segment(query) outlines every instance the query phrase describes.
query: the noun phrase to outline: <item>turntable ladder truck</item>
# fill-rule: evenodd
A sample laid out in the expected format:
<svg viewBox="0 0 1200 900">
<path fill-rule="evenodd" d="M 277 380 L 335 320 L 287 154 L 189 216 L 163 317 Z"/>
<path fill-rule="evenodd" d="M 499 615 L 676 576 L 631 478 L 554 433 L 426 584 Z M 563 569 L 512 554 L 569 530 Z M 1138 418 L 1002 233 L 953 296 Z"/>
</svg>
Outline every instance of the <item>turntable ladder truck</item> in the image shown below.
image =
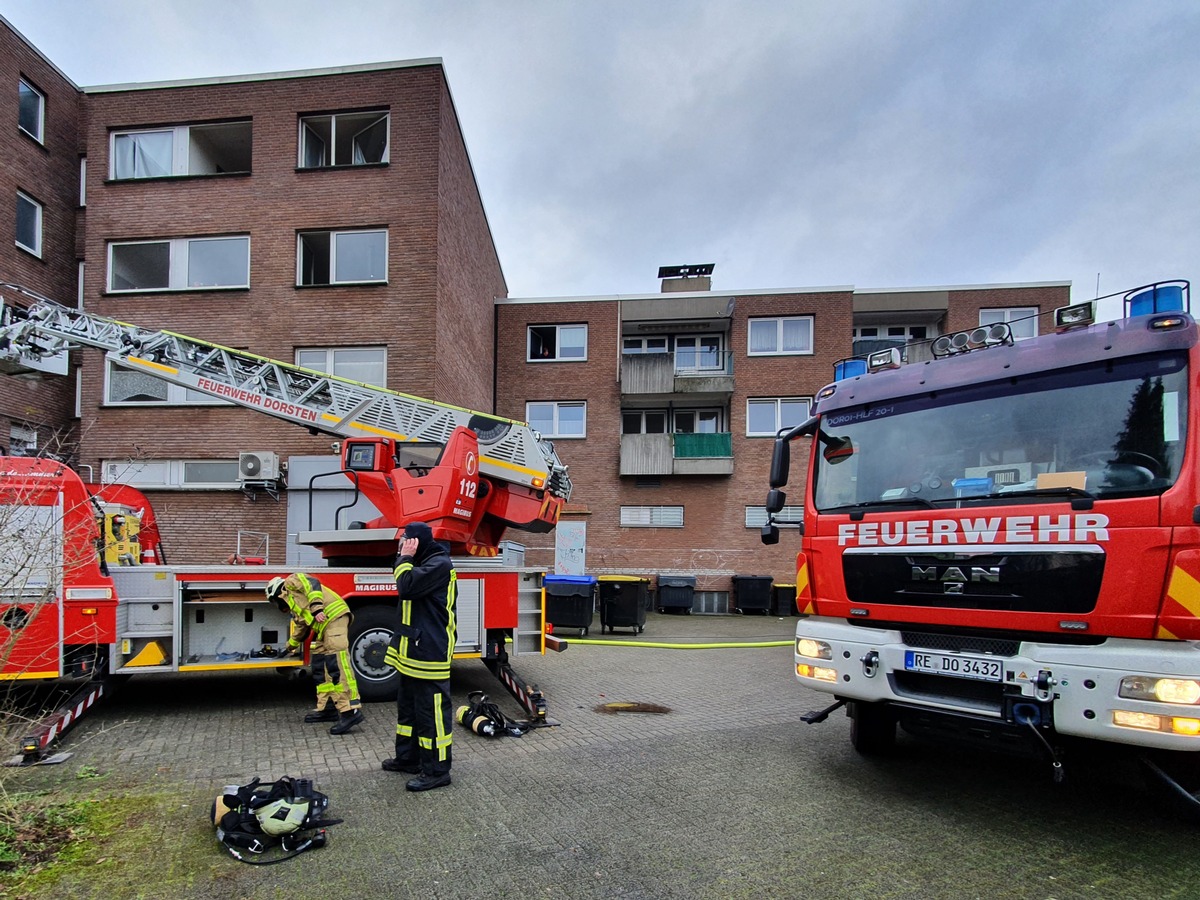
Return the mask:
<svg viewBox="0 0 1200 900">
<path fill-rule="evenodd" d="M 565 643 L 546 633 L 541 570 L 508 563 L 499 553 L 507 529 L 546 533 L 554 528 L 573 486 L 552 445 L 526 424 L 328 375 L 172 332 L 149 329 L 66 307 L 17 285 L 0 284 L 0 371 L 23 371 L 21 359 L 45 359 L 78 347 L 102 349 L 112 362 L 342 440 L 340 475 L 381 514 L 371 521 L 299 533 L 297 542 L 318 548 L 326 564 L 313 572 L 355 610 L 350 652 L 364 699 L 394 697 L 395 673 L 383 663 L 393 626 L 396 595 L 392 571 L 399 535 L 410 520 L 429 522 L 436 539 L 449 543 L 459 572 L 457 658 L 480 658 L 538 724 L 550 724 L 541 691 L 520 681 L 508 655 L 565 649 Z M 252 649 L 286 641 L 287 620 L 264 600 L 268 580 L 291 570 L 275 565 L 169 566 L 156 525 L 137 534 L 137 522 L 154 522 L 147 498 L 128 486 L 86 484 L 71 469 L 50 460 L 0 457 L 0 537 L 11 543 L 17 530 L 4 528 L 4 519 L 18 524 L 31 514 L 55 539 L 34 550 L 36 579 L 17 571 L 0 590 L 0 643 L 16 644 L 0 671 L 0 679 L 101 677 L 116 674 L 300 667 L 305 663 L 251 655 Z M 123 553 L 112 553 L 114 516 L 124 537 L 134 536 Z M 22 749 L 27 758 L 41 755 L 60 730 Z M 90 611 L 81 622 L 76 607 Z M 107 545 L 110 558 L 94 550 Z"/>
</svg>

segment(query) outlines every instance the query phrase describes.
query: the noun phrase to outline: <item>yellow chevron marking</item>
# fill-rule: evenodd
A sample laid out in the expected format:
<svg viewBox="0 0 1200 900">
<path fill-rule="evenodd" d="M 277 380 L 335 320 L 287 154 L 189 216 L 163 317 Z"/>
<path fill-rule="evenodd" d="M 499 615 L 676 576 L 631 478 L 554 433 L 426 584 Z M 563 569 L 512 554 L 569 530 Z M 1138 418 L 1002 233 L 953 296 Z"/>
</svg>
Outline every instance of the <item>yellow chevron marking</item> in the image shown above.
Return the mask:
<svg viewBox="0 0 1200 900">
<path fill-rule="evenodd" d="M 1200 582 L 1178 566 L 1174 566 L 1168 588 L 1167 594 L 1194 617 L 1200 617 Z"/>
<path fill-rule="evenodd" d="M 804 592 L 808 590 L 809 582 L 807 562 L 797 570 L 797 581 L 796 590 L 797 596 L 802 596 Z"/>
<path fill-rule="evenodd" d="M 1180 639 L 1167 629 L 1160 625 L 1159 624 L 1156 634 L 1156 639 L 1177 640 Z"/>
</svg>

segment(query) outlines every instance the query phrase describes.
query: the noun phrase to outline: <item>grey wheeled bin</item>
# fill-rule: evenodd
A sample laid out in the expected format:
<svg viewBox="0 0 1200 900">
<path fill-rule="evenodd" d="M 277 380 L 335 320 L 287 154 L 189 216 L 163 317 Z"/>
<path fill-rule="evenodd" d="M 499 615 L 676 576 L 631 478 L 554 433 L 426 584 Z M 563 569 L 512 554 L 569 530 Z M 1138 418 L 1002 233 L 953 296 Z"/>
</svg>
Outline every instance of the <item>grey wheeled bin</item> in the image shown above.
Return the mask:
<svg viewBox="0 0 1200 900">
<path fill-rule="evenodd" d="M 692 611 L 696 581 L 695 576 L 671 575 L 659 574 L 658 579 L 657 604 L 659 611 L 665 613 L 690 614 Z"/>
<path fill-rule="evenodd" d="M 736 575 L 732 577 L 734 606 L 738 611 L 744 613 L 765 614 L 769 611 L 771 604 L 771 588 L 773 580 L 771 576 L 758 576 Z"/>
<path fill-rule="evenodd" d="M 796 604 L 796 584 L 781 584 L 775 583 L 772 587 L 772 615 L 783 617 L 798 615 Z"/>
<path fill-rule="evenodd" d="M 595 609 L 595 594 L 597 578 L 593 576 L 546 575 L 543 580 L 546 596 L 546 621 L 556 627 L 580 629 L 582 635 L 586 635 L 592 623 Z"/>
<path fill-rule="evenodd" d="M 602 632 L 611 631 L 618 627 L 631 628 L 637 633 L 643 632 L 646 619 L 646 605 L 648 594 L 649 579 L 635 576 L 617 575 L 601 575 L 599 579 L 599 597 Z"/>
</svg>

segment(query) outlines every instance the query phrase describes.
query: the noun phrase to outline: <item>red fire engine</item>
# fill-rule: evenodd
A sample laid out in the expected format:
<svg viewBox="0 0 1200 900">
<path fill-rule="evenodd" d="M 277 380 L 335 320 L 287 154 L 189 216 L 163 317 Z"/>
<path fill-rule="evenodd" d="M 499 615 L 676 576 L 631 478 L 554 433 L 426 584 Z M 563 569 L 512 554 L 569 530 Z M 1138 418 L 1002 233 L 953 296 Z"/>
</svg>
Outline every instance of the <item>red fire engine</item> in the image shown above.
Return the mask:
<svg viewBox="0 0 1200 900">
<path fill-rule="evenodd" d="M 550 444 L 526 424 L 354 382 L 166 331 L 155 331 L 66 308 L 15 285 L 2 285 L 7 294 L 27 302 L 0 312 L 0 353 L 5 371 L 79 347 L 101 348 L 113 362 L 342 439 L 340 476 L 381 515 L 348 528 L 301 532 L 298 542 L 319 548 L 327 566 L 317 569 L 321 581 L 344 597 L 354 610 L 350 653 L 365 700 L 394 697 L 396 674 L 383 663 L 395 619 L 396 592 L 391 570 L 401 529 L 409 521 L 425 520 L 458 557 L 457 658 L 481 658 L 538 724 L 548 724 L 541 692 L 520 682 L 509 663 L 509 648 L 515 654 L 565 648 L 565 644 L 546 634 L 541 570 L 523 566 L 523 557 L 500 554 L 505 531 L 550 532 L 572 490 L 567 471 Z M 40 458 L 0 457 L 0 680 L 89 679 L 80 694 L 22 747 L 26 758 L 34 760 L 101 694 L 107 675 L 301 668 L 305 661 L 277 659 L 275 653 L 287 639 L 287 618 L 264 599 L 268 580 L 292 570 L 275 565 L 169 566 L 151 505 L 137 489 L 119 484 L 88 484 L 63 463 Z"/>
<path fill-rule="evenodd" d="M 1094 301 L 1055 310 L 1053 333 L 1015 342 L 1006 324 L 939 337 L 922 347 L 884 349 L 855 366 L 839 365 L 843 377 L 819 391 L 811 419 L 777 438 L 763 542 L 777 543 L 792 441 L 809 436 L 797 578 L 796 676 L 803 685 L 833 695 L 837 703 L 806 718 L 815 723 L 845 703 L 854 747 L 862 753 L 884 752 L 894 744 L 897 726 L 920 737 L 971 741 L 989 747 L 1038 748 L 1061 774 L 1061 748 L 1074 738 L 1128 744 L 1183 799 L 1198 787 L 1193 752 L 1200 749 L 1200 421 L 1200 332 L 1189 313 L 1189 284 L 1176 280 L 1126 292 L 1124 319 L 1096 324 Z"/>
</svg>

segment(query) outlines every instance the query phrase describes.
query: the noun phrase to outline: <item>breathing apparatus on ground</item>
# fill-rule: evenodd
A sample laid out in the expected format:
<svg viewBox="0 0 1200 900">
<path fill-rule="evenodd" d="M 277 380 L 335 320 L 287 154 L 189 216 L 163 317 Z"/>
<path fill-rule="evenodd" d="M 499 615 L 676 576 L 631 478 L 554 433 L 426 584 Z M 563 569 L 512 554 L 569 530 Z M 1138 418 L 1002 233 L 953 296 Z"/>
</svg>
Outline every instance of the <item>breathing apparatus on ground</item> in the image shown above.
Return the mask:
<svg viewBox="0 0 1200 900">
<path fill-rule="evenodd" d="M 258 777 L 246 786 L 228 785 L 212 805 L 211 816 L 219 841 L 235 859 L 251 864 L 262 865 L 281 862 L 308 850 L 325 846 L 328 826 L 341 823 L 341 819 L 323 817 L 329 802 L 326 795 L 314 789 L 311 780 L 284 776 L 272 784 L 263 785 Z M 277 845 L 283 854 L 268 858 L 263 854 Z"/>
<path fill-rule="evenodd" d="M 468 704 L 458 708 L 454 719 L 480 736 L 497 737 L 504 735 L 522 737 L 531 727 L 529 723 L 507 719 L 495 703 L 491 702 L 482 691 L 475 691 L 468 694 Z"/>
</svg>

